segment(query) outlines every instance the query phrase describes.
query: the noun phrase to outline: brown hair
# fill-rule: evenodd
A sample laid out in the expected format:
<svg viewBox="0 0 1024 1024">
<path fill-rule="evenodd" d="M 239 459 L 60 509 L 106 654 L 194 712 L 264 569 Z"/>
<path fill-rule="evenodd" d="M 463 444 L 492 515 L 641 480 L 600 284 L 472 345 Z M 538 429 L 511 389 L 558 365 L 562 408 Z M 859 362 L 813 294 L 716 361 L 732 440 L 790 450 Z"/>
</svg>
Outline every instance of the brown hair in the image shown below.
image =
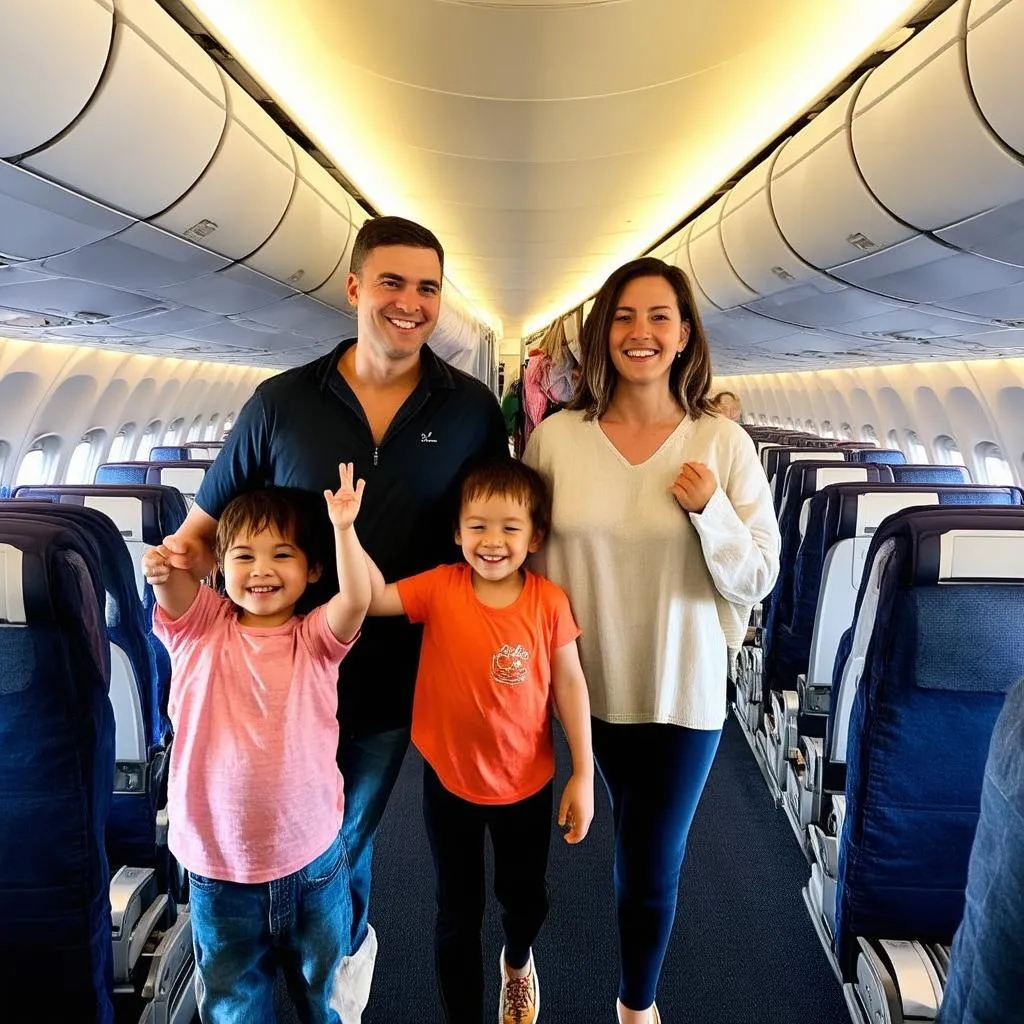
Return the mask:
<svg viewBox="0 0 1024 1024">
<path fill-rule="evenodd" d="M 520 461 L 510 458 L 500 457 L 483 462 L 470 471 L 463 480 L 460 493 L 460 509 L 473 499 L 500 496 L 519 502 L 528 509 L 534 530 L 545 537 L 550 529 L 551 515 L 551 494 L 546 482 L 535 470 Z"/>
<path fill-rule="evenodd" d="M 567 408 L 585 411 L 585 419 L 600 418 L 607 409 L 613 393 L 617 376 L 611 358 L 608 342 L 616 310 L 623 291 L 629 282 L 639 277 L 662 277 L 673 287 L 682 321 L 690 326 L 688 342 L 680 357 L 673 360 L 669 381 L 669 389 L 688 417 L 697 418 L 712 410 L 708 397 L 711 381 L 711 362 L 709 348 L 690 283 L 683 271 L 654 257 L 644 257 L 629 262 L 615 270 L 600 288 L 582 330 L 582 366 L 575 393 Z"/>
<path fill-rule="evenodd" d="M 288 488 L 268 488 L 244 493 L 235 498 L 226 506 L 217 523 L 215 550 L 218 565 L 223 566 L 226 554 L 235 538 L 242 534 L 256 534 L 273 529 L 304 553 L 311 567 L 323 565 L 322 547 L 318 536 L 312 498 L 308 493 Z M 324 510 L 319 509 L 320 519 Z"/>
<path fill-rule="evenodd" d="M 387 216 L 368 219 L 359 229 L 354 244 L 350 264 L 350 272 L 359 276 L 364 262 L 369 253 L 378 247 L 391 246 L 406 246 L 416 248 L 431 249 L 437 254 L 442 272 L 444 267 L 444 252 L 440 242 L 432 232 L 415 222 L 399 217 Z"/>
<path fill-rule="evenodd" d="M 714 395 L 710 400 L 713 405 L 716 405 L 723 398 L 727 397 L 732 398 L 735 402 L 739 403 L 739 397 L 734 393 L 727 390 L 723 390 Z"/>
</svg>

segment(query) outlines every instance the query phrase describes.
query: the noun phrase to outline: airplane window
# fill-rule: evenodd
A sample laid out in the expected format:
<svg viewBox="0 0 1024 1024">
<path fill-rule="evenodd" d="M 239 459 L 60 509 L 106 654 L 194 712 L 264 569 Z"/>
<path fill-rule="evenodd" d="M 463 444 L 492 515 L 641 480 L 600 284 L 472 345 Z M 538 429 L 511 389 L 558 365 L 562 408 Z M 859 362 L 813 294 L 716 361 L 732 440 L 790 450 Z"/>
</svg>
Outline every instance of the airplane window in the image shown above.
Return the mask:
<svg viewBox="0 0 1024 1024">
<path fill-rule="evenodd" d="M 769 419 L 767 415 L 762 412 L 759 416 L 759 421 L 760 425 L 765 426 L 769 425 Z"/>
<path fill-rule="evenodd" d="M 908 454 L 911 462 L 921 464 L 931 462 L 927 450 L 920 440 L 915 431 L 907 431 L 907 436 Z"/>
<path fill-rule="evenodd" d="M 965 465 L 965 460 L 955 440 L 947 435 L 941 435 L 935 439 L 934 446 L 939 463 L 948 465 Z"/>
<path fill-rule="evenodd" d="M 786 418 L 786 429 L 794 429 L 794 421 L 790 418 Z"/>
<path fill-rule="evenodd" d="M 817 433 L 817 428 L 813 420 L 807 419 L 805 422 L 805 429 L 813 433 Z"/>
<path fill-rule="evenodd" d="M 878 437 L 876 431 L 870 424 L 865 424 L 862 429 L 862 441 L 878 444 Z"/>
<path fill-rule="evenodd" d="M 200 440 L 203 430 L 203 420 L 202 416 L 196 416 L 189 430 L 187 438 L 187 442 L 196 442 Z"/>
<path fill-rule="evenodd" d="M 102 446 L 105 434 L 103 430 L 94 430 L 87 433 L 76 447 L 72 455 L 65 473 L 65 482 L 71 484 L 83 484 L 92 482 L 93 465 L 97 453 L 102 450 Z"/>
<path fill-rule="evenodd" d="M 180 417 L 171 422 L 168 426 L 165 432 L 161 443 L 164 445 L 176 445 L 180 443 L 184 425 L 184 419 Z"/>
<path fill-rule="evenodd" d="M 824 420 L 821 425 L 821 436 L 827 438 L 834 438 L 834 433 L 830 420 Z"/>
<path fill-rule="evenodd" d="M 135 423 L 127 423 L 120 428 L 113 440 L 110 451 L 107 457 L 107 461 L 114 462 L 122 461 L 126 459 L 130 450 L 131 442 L 135 432 Z"/>
<path fill-rule="evenodd" d="M 161 421 L 155 420 L 148 425 L 142 437 L 137 454 L 137 458 L 144 461 L 149 459 L 151 449 L 157 442 L 157 437 L 162 426 Z"/>
<path fill-rule="evenodd" d="M 229 413 L 225 419 L 223 426 L 222 439 L 225 438 L 230 431 L 233 425 L 235 417 L 234 413 Z"/>
<path fill-rule="evenodd" d="M 887 445 L 889 448 L 903 450 L 903 446 L 899 442 L 897 431 L 894 429 L 887 432 Z"/>
<path fill-rule="evenodd" d="M 54 462 L 54 456 L 59 446 L 59 439 L 54 435 L 37 439 L 33 446 L 25 455 L 20 463 L 14 483 L 18 486 L 25 484 L 43 484 L 50 483 L 50 475 Z"/>
<path fill-rule="evenodd" d="M 771 416 L 771 423 L 773 426 L 780 427 L 781 423 L 778 416 Z"/>
<path fill-rule="evenodd" d="M 217 440 L 217 423 L 220 415 L 216 413 L 211 416 L 204 435 L 202 439 L 208 441 Z"/>
<path fill-rule="evenodd" d="M 853 440 L 853 431 L 849 423 L 843 423 L 840 427 L 840 438 L 843 440 Z"/>
<path fill-rule="evenodd" d="M 1010 466 L 998 446 L 990 442 L 982 442 L 975 447 L 976 454 L 982 477 L 984 482 L 991 485 L 1013 485 L 1014 479 Z"/>
</svg>

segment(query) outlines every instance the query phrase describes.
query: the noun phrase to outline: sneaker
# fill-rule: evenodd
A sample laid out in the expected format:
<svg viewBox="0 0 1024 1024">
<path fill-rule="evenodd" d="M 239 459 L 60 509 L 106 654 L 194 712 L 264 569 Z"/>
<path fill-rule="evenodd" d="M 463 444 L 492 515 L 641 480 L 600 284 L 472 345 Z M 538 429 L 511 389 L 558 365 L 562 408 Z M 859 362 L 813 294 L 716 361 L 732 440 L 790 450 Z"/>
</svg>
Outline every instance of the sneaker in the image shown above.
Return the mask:
<svg viewBox="0 0 1024 1024">
<path fill-rule="evenodd" d="M 501 983 L 499 1003 L 499 1024 L 536 1024 L 539 1018 L 539 986 L 532 951 L 528 962 L 529 972 L 524 978 L 510 977 L 507 973 L 503 951 L 500 960 Z"/>
</svg>

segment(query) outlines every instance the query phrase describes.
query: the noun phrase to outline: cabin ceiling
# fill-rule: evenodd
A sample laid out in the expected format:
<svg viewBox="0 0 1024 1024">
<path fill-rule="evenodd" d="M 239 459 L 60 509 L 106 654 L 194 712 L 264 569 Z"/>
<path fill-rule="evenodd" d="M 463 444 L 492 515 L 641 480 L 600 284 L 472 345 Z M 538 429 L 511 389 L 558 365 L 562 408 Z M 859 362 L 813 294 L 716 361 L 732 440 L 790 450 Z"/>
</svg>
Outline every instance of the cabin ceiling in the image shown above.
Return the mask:
<svg viewBox="0 0 1024 1024">
<path fill-rule="evenodd" d="M 446 249 L 448 274 L 486 320 L 500 319 L 505 337 L 526 335 L 589 297 L 613 267 L 642 253 L 676 225 L 835 83 L 924 7 L 922 0 L 688 0 L 288 0 L 183 0 L 186 6 L 335 163 L 379 212 L 409 216 L 435 229 Z"/>
</svg>

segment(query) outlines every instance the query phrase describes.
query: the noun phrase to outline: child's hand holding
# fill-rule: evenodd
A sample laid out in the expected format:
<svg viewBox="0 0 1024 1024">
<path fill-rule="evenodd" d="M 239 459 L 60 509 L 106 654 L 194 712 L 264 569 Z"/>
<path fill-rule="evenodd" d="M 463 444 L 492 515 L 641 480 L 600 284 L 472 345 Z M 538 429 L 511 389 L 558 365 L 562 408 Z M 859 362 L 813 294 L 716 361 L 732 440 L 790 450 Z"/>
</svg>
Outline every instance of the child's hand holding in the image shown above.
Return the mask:
<svg viewBox="0 0 1024 1024">
<path fill-rule="evenodd" d="M 558 822 L 560 826 L 570 828 L 564 837 L 566 843 L 574 844 L 580 842 L 587 834 L 594 815 L 594 786 L 592 774 L 588 777 L 574 773 L 570 778 L 563 793 L 560 804 Z"/>
<path fill-rule="evenodd" d="M 146 580 L 150 585 L 157 586 L 168 582 L 173 567 L 171 563 L 171 553 L 163 544 L 149 549 L 143 555 L 142 565 L 143 573 Z"/>
<path fill-rule="evenodd" d="M 353 485 L 354 470 L 352 463 L 343 463 L 339 465 L 340 488 L 334 493 L 326 489 L 324 495 L 328 508 L 329 517 L 336 530 L 344 530 L 352 526 L 358 514 L 365 485 L 365 481 L 361 479 Z"/>
</svg>

